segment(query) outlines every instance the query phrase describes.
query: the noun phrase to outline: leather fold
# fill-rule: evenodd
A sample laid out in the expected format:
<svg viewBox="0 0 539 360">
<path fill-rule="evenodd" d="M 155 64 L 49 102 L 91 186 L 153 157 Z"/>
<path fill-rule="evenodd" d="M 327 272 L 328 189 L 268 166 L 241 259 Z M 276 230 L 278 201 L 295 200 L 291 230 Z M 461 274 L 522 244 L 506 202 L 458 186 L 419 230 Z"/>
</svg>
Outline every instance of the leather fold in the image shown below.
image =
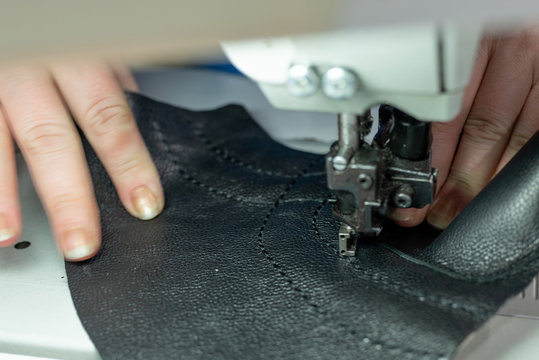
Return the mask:
<svg viewBox="0 0 539 360">
<path fill-rule="evenodd" d="M 515 156 L 456 218 L 440 236 L 418 256 L 423 260 L 436 265 L 456 275 L 479 281 L 489 281 L 505 278 L 512 274 L 520 274 L 524 276 L 536 270 L 536 260 L 539 255 L 539 131 L 527 143 Z"/>
</svg>

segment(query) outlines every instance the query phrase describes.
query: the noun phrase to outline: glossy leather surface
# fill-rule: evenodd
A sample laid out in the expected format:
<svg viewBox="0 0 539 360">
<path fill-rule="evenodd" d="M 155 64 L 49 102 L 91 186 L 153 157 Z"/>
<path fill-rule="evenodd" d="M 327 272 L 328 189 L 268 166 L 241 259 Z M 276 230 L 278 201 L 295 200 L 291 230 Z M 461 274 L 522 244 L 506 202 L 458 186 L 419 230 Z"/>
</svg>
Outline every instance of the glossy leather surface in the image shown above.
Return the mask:
<svg viewBox="0 0 539 360">
<path fill-rule="evenodd" d="M 422 250 L 411 244 L 429 244 L 437 234 L 425 227 L 403 230 L 393 226 L 386 227 L 380 244 L 361 244 L 356 258 L 342 258 L 337 253 L 337 224 L 331 215 L 322 157 L 291 150 L 271 141 L 240 106 L 230 106 L 212 111 L 194 113 L 130 94 L 130 103 L 162 178 L 167 200 L 165 212 L 155 219 L 145 222 L 133 218 L 123 209 L 105 172 L 89 146 L 85 144 L 101 212 L 103 232 L 103 249 L 95 258 L 81 264 L 66 263 L 69 284 L 78 314 L 103 359 L 158 359 L 171 358 L 204 359 L 285 358 L 335 359 L 431 359 L 448 358 L 464 338 L 491 316 L 506 299 L 524 287 L 539 267 L 537 248 L 526 252 L 526 261 L 515 272 L 512 261 L 496 269 L 497 277 L 489 281 L 475 281 L 473 273 L 484 274 L 485 268 L 473 263 L 463 272 L 473 255 L 460 256 L 469 232 L 477 228 L 476 212 L 487 211 L 491 204 L 484 199 L 475 203 L 478 210 L 465 218 L 454 233 L 440 236 L 432 246 Z M 536 225 L 519 222 L 519 233 L 503 241 L 514 242 L 518 252 L 521 236 L 532 249 L 538 235 Z M 485 234 L 490 236 L 497 227 L 520 220 L 507 216 L 502 223 L 494 222 Z M 508 200 L 508 215 L 512 206 L 527 206 L 537 199 L 520 197 L 517 205 Z M 489 254 L 499 257 L 495 241 Z M 505 180 L 516 175 L 510 171 L 502 175 Z M 538 157 L 536 145 L 530 156 Z"/>
</svg>

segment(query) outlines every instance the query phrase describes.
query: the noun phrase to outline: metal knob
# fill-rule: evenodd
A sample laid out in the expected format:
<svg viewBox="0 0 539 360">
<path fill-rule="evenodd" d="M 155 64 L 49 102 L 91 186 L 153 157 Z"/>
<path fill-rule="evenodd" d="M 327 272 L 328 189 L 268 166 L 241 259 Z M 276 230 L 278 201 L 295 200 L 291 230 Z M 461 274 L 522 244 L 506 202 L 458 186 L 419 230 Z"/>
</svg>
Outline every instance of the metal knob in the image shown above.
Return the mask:
<svg viewBox="0 0 539 360">
<path fill-rule="evenodd" d="M 287 88 L 290 94 L 297 97 L 305 97 L 313 95 L 318 89 L 320 85 L 320 78 L 316 71 L 310 66 L 297 64 L 291 66 L 288 71 Z"/>
<path fill-rule="evenodd" d="M 342 100 L 351 98 L 354 95 L 358 88 L 358 80 L 356 75 L 350 70 L 340 67 L 332 67 L 324 73 L 322 80 L 322 89 L 326 96 L 333 99 Z"/>
</svg>

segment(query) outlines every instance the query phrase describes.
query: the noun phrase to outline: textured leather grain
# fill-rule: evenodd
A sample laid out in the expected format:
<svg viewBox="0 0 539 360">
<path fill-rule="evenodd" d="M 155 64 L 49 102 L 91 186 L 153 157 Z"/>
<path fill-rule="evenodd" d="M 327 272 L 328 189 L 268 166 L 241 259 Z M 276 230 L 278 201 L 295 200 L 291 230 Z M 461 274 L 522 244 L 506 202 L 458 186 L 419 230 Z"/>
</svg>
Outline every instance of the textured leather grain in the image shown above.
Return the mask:
<svg viewBox="0 0 539 360">
<path fill-rule="evenodd" d="M 505 171 L 490 193 L 505 192 L 498 200 L 508 213 L 503 219 L 480 216 L 493 206 L 487 194 L 474 202 L 474 208 L 425 250 L 420 250 L 438 234 L 424 226 L 406 231 L 390 225 L 383 231 L 383 243 L 359 245 L 357 258 L 341 258 L 337 252 L 337 224 L 331 215 L 322 157 L 288 149 L 271 140 L 238 105 L 205 112 L 192 112 L 159 103 L 138 95 L 128 94 L 130 104 L 161 175 L 167 201 L 163 214 L 147 223 L 133 218 L 123 209 L 106 174 L 89 145 L 85 145 L 102 217 L 103 249 L 95 258 L 80 264 L 66 263 L 71 294 L 81 320 L 103 359 L 276 359 L 448 359 L 463 339 L 490 317 L 506 299 L 523 288 L 539 266 L 537 223 L 537 166 L 526 187 L 504 188 L 504 181 L 520 176 L 529 158 L 537 160 L 537 142 L 518 159 L 516 169 Z M 497 259 L 485 264 L 485 253 Z M 527 214 L 524 222 L 511 214 Z M 468 238 L 482 244 L 468 245 Z M 491 264 L 497 276 L 490 276 Z"/>
<path fill-rule="evenodd" d="M 480 194 L 474 202 L 465 208 L 461 215 L 451 224 L 450 228 L 439 236 L 435 242 L 422 253 L 424 259 L 459 275 L 483 281 L 506 277 L 508 269 L 517 273 L 528 268 L 527 261 L 536 261 L 539 242 L 539 134 L 530 140 L 522 150 Z M 473 227 L 469 224 L 473 218 Z"/>
</svg>

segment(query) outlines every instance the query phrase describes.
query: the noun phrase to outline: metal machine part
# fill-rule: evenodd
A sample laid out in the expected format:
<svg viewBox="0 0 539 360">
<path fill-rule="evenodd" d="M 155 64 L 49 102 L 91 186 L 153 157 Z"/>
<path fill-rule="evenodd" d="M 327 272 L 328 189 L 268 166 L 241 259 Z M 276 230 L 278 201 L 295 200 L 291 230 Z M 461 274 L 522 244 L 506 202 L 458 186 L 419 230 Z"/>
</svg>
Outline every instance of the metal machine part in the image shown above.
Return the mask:
<svg viewBox="0 0 539 360">
<path fill-rule="evenodd" d="M 433 201 L 437 172 L 431 168 L 431 144 L 430 121 L 447 122 L 456 116 L 460 108 L 463 94 L 470 77 L 481 32 L 481 24 L 428 23 L 375 28 L 359 28 L 290 37 L 260 39 L 223 43 L 223 50 L 237 68 L 257 83 L 272 105 L 282 109 L 338 113 L 339 137 L 326 157 L 327 183 L 336 196 L 333 212 L 343 225 L 339 232 L 340 253 L 353 257 L 358 236 L 375 236 L 381 231 L 384 217 L 396 208 L 421 208 Z M 373 104 L 389 103 L 379 108 L 378 130 L 373 142 L 367 142 L 365 137 L 373 123 L 369 110 Z"/>
<path fill-rule="evenodd" d="M 339 250 L 341 255 L 354 257 L 358 238 L 378 235 L 382 228 L 384 217 L 396 208 L 421 208 L 433 201 L 438 170 L 431 168 L 431 145 L 430 123 L 421 122 L 388 105 L 381 105 L 379 112 L 379 131 L 370 145 L 364 139 L 373 123 L 370 113 L 360 116 L 347 113 L 339 115 L 339 141 L 333 145 L 326 157 L 327 182 L 329 188 L 336 194 L 336 201 L 333 207 L 334 214 L 342 223 L 339 233 Z"/>
</svg>

